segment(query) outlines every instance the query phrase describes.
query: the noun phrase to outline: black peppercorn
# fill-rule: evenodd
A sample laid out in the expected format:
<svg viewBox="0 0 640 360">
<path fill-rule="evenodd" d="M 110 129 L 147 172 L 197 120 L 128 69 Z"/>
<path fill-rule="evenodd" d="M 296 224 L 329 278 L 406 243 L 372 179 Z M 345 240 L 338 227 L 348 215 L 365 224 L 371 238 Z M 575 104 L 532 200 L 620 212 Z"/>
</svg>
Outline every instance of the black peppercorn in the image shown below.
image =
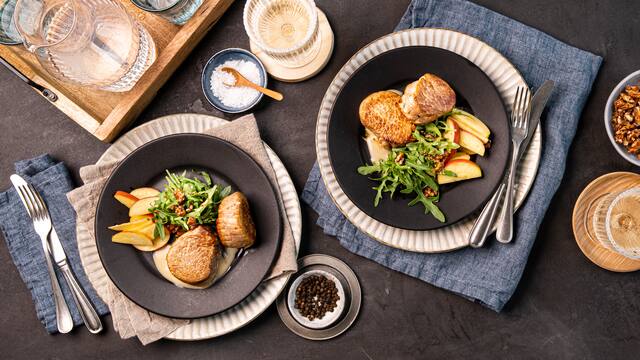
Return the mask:
<svg viewBox="0 0 640 360">
<path fill-rule="evenodd" d="M 302 280 L 295 291 L 295 308 L 299 310 L 300 314 L 311 321 L 315 319 L 322 319 L 327 312 L 332 312 L 336 307 L 339 299 L 338 292 L 336 285 L 333 281 L 321 275 L 311 275 Z"/>
</svg>

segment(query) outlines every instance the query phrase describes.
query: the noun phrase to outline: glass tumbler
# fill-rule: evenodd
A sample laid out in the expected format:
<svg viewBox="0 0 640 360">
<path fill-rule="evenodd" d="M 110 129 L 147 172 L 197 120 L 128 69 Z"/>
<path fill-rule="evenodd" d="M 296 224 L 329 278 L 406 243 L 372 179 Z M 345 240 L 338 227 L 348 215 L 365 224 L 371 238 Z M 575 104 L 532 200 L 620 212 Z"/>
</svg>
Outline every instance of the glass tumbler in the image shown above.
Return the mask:
<svg viewBox="0 0 640 360">
<path fill-rule="evenodd" d="M 203 0 L 130 0 L 133 4 L 142 10 L 156 14 L 177 25 L 184 25 L 195 13 L 199 9 L 203 2 Z"/>
<path fill-rule="evenodd" d="M 245 29 L 251 41 L 261 50 L 281 65 L 292 68 L 306 66 L 317 56 L 320 49 L 321 41 L 319 34 L 319 26 L 317 9 L 313 0 L 248 0 L 245 5 L 243 19 Z"/>
<path fill-rule="evenodd" d="M 640 188 L 633 188 L 622 192 L 606 194 L 594 204 L 595 208 L 594 215 L 592 221 L 594 236 L 603 246 L 619 254 L 631 259 L 640 259 Z"/>
<path fill-rule="evenodd" d="M 130 90 L 156 59 L 156 48 L 151 36 L 144 27 L 130 16 L 118 0 L 18 0 L 13 17 L 26 49 L 35 54 L 40 64 L 51 74 L 61 80 L 107 91 L 121 92 Z"/>
<path fill-rule="evenodd" d="M 16 0 L 0 0 L 0 44 L 5 45 L 12 45 L 21 44 L 22 40 L 15 26 L 13 19 L 13 15 L 15 8 L 16 4 Z"/>
</svg>

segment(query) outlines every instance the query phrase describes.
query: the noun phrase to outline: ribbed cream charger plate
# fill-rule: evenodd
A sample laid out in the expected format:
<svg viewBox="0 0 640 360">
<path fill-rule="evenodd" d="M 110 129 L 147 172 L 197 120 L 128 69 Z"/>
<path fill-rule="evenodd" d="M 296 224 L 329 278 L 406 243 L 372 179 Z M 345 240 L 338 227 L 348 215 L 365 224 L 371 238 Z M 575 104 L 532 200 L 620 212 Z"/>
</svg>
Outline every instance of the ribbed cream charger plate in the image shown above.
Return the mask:
<svg viewBox="0 0 640 360">
<path fill-rule="evenodd" d="M 343 66 L 330 85 L 324 97 L 319 111 L 316 129 L 316 145 L 317 159 L 324 183 L 333 201 L 341 212 L 361 231 L 373 238 L 389 246 L 409 251 L 429 253 L 450 251 L 468 246 L 468 236 L 478 213 L 449 226 L 431 231 L 419 231 L 402 229 L 384 224 L 367 215 L 352 202 L 341 188 L 331 166 L 328 145 L 328 128 L 332 110 L 339 92 L 357 69 L 376 56 L 397 48 L 413 46 L 427 46 L 446 49 L 464 57 L 480 68 L 491 80 L 497 89 L 505 105 L 510 109 L 517 87 L 526 85 L 525 81 L 514 66 L 502 55 L 484 42 L 465 34 L 445 29 L 422 28 L 396 32 L 377 39 L 360 50 Z M 516 208 L 522 204 L 534 182 L 540 160 L 542 137 L 539 125 L 531 143 L 517 169 L 516 186 Z M 423 59 L 426 73 L 429 68 L 428 59 Z"/>
<path fill-rule="evenodd" d="M 209 317 L 191 320 L 189 324 L 178 329 L 167 337 L 168 339 L 189 341 L 207 339 L 220 336 L 238 329 L 249 323 L 267 309 L 276 299 L 287 283 L 289 276 L 282 276 L 262 283 L 243 301 L 229 310 Z M 98 161 L 98 164 L 121 159 L 143 144 L 157 138 L 168 135 L 180 133 L 201 133 L 208 129 L 224 125 L 228 121 L 211 116 L 194 114 L 178 114 L 163 117 L 144 124 L 126 133 L 105 152 Z M 293 183 L 284 165 L 272 149 L 265 144 L 268 156 L 274 169 L 284 205 L 286 214 L 292 228 L 297 250 L 300 246 L 302 227 L 302 218 L 300 205 L 297 193 Z M 79 251 L 83 267 L 94 287 L 99 294 L 104 293 L 109 280 L 100 260 L 95 243 L 85 228 L 78 226 L 77 233 Z"/>
</svg>

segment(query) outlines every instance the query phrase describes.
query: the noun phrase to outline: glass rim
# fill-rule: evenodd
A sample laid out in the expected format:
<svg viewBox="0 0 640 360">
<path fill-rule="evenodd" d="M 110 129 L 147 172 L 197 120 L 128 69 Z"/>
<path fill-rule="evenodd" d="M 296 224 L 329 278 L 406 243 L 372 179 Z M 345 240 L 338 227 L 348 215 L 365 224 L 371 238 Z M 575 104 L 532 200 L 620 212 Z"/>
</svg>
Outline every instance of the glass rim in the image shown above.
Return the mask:
<svg viewBox="0 0 640 360">
<path fill-rule="evenodd" d="M 144 5 L 138 0 L 131 0 L 131 3 L 142 10 L 149 12 L 156 13 L 164 12 L 165 11 L 170 10 L 185 0 L 178 0 L 173 4 L 165 8 L 158 9 L 150 7 Z"/>
<path fill-rule="evenodd" d="M 306 46 L 311 41 L 318 31 L 318 12 L 314 0 L 295 0 L 304 4 L 304 6 L 310 12 L 311 18 L 311 23 L 304 38 L 294 45 L 285 49 L 274 49 L 264 43 L 260 37 L 253 31 L 253 27 L 249 24 L 248 15 L 252 4 L 260 0 L 247 0 L 243 12 L 243 23 L 246 31 L 251 41 L 253 41 L 257 46 L 268 54 L 279 55 L 281 56 L 293 53 Z"/>
<path fill-rule="evenodd" d="M 618 204 L 620 200 L 629 195 L 634 194 L 640 196 L 640 187 L 634 187 L 621 192 L 615 196 L 608 208 L 605 219 L 605 229 L 609 240 L 614 247 L 621 255 L 634 259 L 640 259 L 640 254 L 634 254 L 632 253 L 640 251 L 640 246 L 635 246 L 632 250 L 628 250 L 621 247 L 613 237 L 611 230 L 611 216 L 613 208 Z"/>
</svg>

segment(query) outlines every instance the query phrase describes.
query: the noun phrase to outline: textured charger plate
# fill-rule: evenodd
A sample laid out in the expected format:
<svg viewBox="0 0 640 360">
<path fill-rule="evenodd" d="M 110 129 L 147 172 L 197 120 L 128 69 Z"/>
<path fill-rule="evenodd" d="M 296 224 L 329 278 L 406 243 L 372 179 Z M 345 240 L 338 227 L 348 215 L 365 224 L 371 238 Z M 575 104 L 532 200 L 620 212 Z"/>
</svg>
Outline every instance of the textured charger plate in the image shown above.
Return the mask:
<svg viewBox="0 0 640 360">
<path fill-rule="evenodd" d="M 341 212 L 361 231 L 373 238 L 389 246 L 415 252 L 444 252 L 468 246 L 468 235 L 478 214 L 472 215 L 451 226 L 435 230 L 425 231 L 406 230 L 384 224 L 365 214 L 351 201 L 340 187 L 331 167 L 329 156 L 327 135 L 330 116 L 338 94 L 346 82 L 357 69 L 375 56 L 398 48 L 412 46 L 428 46 L 446 49 L 464 57 L 475 64 L 491 79 L 498 91 L 506 107 L 510 109 L 517 87 L 526 85 L 524 79 L 510 62 L 492 47 L 477 39 L 465 34 L 445 29 L 422 28 L 402 31 L 390 34 L 374 41 L 359 51 L 343 66 L 330 85 L 321 104 L 316 129 L 316 145 L 317 159 L 324 183 L 333 201 Z M 542 137 L 539 126 L 517 170 L 516 183 L 516 208 L 521 205 L 533 184 L 540 160 Z M 425 59 L 425 73 L 429 70 L 428 59 Z"/>
<path fill-rule="evenodd" d="M 166 337 L 170 339 L 189 341 L 206 339 L 220 336 L 236 330 L 249 323 L 265 311 L 276 299 L 288 282 L 289 276 L 282 276 L 277 278 L 264 282 L 247 298 L 233 308 L 210 317 L 195 319 Z M 178 114 L 163 117 L 144 124 L 126 133 L 106 151 L 98 161 L 98 164 L 121 159 L 143 144 L 156 138 L 172 134 L 183 133 L 202 133 L 206 130 L 226 124 L 226 120 L 211 116 L 194 114 Z M 266 150 L 275 172 L 287 216 L 292 229 L 297 250 L 300 246 L 302 227 L 302 217 L 298 195 L 291 179 L 284 165 L 273 151 L 265 144 Z M 99 295 L 103 296 L 110 281 L 100 261 L 95 244 L 86 228 L 78 226 L 77 231 L 77 237 L 82 264 L 91 282 Z"/>
</svg>

